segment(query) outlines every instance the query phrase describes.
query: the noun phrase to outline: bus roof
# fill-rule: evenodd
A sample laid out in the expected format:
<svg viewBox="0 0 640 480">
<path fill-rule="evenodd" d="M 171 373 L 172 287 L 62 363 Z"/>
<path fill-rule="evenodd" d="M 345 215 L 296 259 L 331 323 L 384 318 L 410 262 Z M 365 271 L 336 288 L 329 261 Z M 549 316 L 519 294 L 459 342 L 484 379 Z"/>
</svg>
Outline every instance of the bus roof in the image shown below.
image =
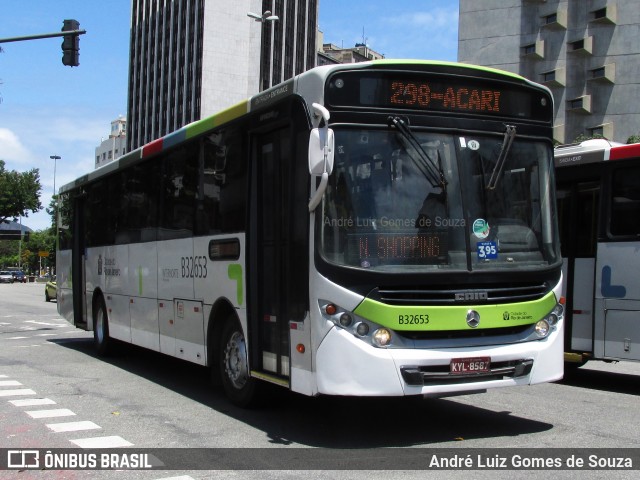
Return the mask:
<svg viewBox="0 0 640 480">
<path fill-rule="evenodd" d="M 469 70 L 470 74 L 484 73 L 493 76 L 501 76 L 519 82 L 525 83 L 548 91 L 547 87 L 542 86 L 514 73 L 483 66 L 453 62 L 409 59 L 383 59 L 352 64 L 340 64 L 315 67 L 269 89 L 254 95 L 250 98 L 217 113 L 191 123 L 158 139 L 152 141 L 110 162 L 103 166 L 80 177 L 60 187 L 59 193 L 66 192 L 108 174 L 164 151 L 211 129 L 232 121 L 250 112 L 266 106 L 294 93 L 306 93 L 305 99 L 309 104 L 323 101 L 324 91 L 324 81 L 329 73 L 344 70 L 354 70 L 380 67 L 384 68 L 389 67 L 416 66 L 454 68 Z M 301 79 L 305 79 L 305 87 L 298 88 Z"/>
<path fill-rule="evenodd" d="M 577 144 L 564 145 L 556 147 L 554 151 L 555 167 L 562 167 L 592 163 L 613 160 L 618 160 L 636 157 L 640 157 L 640 143 L 628 144 L 629 145 L 609 141 L 605 139 L 590 139 Z"/>
</svg>

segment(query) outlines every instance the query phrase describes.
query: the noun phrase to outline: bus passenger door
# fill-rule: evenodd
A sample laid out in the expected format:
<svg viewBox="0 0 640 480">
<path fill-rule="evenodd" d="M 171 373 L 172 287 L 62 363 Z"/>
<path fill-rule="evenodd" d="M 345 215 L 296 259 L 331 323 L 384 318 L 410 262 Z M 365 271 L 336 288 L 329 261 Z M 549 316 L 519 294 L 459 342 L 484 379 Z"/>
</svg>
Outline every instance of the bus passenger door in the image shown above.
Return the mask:
<svg viewBox="0 0 640 480">
<path fill-rule="evenodd" d="M 249 228 L 247 234 L 249 253 L 249 265 L 247 273 L 249 289 L 249 302 L 248 306 L 251 358 L 251 369 L 261 371 L 278 383 L 286 383 L 289 375 L 289 321 L 297 319 L 296 305 L 307 300 L 298 298 L 302 290 L 293 283 L 298 282 L 295 271 L 307 271 L 299 262 L 308 262 L 293 246 L 292 221 L 295 200 L 293 182 L 295 168 L 292 153 L 290 127 L 285 127 L 254 136 L 252 150 L 252 166 Z"/>
<path fill-rule="evenodd" d="M 567 324 L 565 342 L 565 351 L 593 352 L 594 289 L 599 209 L 600 182 L 585 181 L 572 183 L 559 182 L 557 192 L 559 206 L 561 243 L 567 303 Z"/>
</svg>

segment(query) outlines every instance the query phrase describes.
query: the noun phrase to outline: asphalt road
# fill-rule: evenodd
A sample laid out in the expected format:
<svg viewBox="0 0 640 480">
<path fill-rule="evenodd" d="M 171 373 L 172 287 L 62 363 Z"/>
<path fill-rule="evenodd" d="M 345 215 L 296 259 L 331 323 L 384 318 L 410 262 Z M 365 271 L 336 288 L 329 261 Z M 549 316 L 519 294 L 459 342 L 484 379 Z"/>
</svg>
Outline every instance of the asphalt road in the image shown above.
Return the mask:
<svg viewBox="0 0 640 480">
<path fill-rule="evenodd" d="M 104 360 L 94 354 L 91 332 L 77 330 L 57 315 L 55 302 L 44 302 L 44 284 L 1 284 L 0 289 L 0 449 L 124 448 L 129 449 L 225 448 L 235 456 L 228 461 L 246 461 L 241 470 L 208 470 L 100 471 L 53 469 L 42 471 L 0 471 L 0 478 L 42 478 L 69 479 L 84 478 L 197 479 L 229 478 L 292 479 L 297 478 L 368 479 L 372 477 L 412 479 L 433 478 L 511 478 L 525 473 L 482 468 L 469 471 L 416 469 L 425 453 L 454 448 L 463 456 L 494 448 L 509 455 L 533 449 L 548 458 L 554 448 L 640 448 L 640 363 L 591 363 L 568 375 L 559 383 L 496 390 L 482 394 L 440 399 L 388 399 L 308 398 L 277 390 L 260 409 L 244 410 L 232 406 L 220 391 L 210 384 L 207 369 L 135 347 L 121 345 L 115 354 Z M 552 471 L 555 478 L 637 478 L 639 465 L 633 470 Z M 307 462 L 311 470 L 272 470 L 290 461 L 293 469 Z M 549 478 L 549 470 L 528 470 L 527 478 Z M 194 466 L 198 455 L 220 453 L 191 451 Z M 329 458 L 325 449 L 338 449 Z M 372 470 L 361 470 L 370 461 Z"/>
</svg>

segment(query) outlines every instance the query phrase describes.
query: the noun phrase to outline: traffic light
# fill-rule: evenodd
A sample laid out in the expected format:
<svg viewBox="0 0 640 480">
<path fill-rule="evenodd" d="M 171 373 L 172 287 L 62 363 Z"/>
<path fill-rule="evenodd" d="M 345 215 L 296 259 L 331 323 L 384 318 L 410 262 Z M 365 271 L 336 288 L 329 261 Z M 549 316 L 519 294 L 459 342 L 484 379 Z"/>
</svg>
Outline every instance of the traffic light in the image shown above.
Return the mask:
<svg viewBox="0 0 640 480">
<path fill-rule="evenodd" d="M 63 52 L 62 63 L 67 66 L 79 66 L 79 34 L 69 35 L 65 35 L 63 40 L 62 47 Z M 79 30 L 79 21 L 72 19 L 67 19 L 63 21 L 62 32 L 73 31 Z"/>
<path fill-rule="evenodd" d="M 25 242 L 29 242 L 30 238 L 30 233 L 29 231 L 25 231 L 23 235 L 23 241 Z"/>
</svg>

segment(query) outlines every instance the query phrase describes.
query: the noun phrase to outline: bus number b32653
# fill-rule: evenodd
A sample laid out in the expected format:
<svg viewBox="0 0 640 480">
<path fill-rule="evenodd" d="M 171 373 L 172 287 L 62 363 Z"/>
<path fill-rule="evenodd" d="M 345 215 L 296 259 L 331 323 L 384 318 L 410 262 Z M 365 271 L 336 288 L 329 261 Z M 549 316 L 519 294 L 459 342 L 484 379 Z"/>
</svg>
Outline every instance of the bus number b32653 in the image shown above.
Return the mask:
<svg viewBox="0 0 640 480">
<path fill-rule="evenodd" d="M 429 324 L 429 314 L 408 314 L 404 315 L 400 314 L 398 317 L 398 323 L 401 325 L 410 325 Z"/>
<path fill-rule="evenodd" d="M 204 256 L 194 256 L 192 257 L 181 257 L 181 278 L 207 278 L 207 258 Z"/>
</svg>

